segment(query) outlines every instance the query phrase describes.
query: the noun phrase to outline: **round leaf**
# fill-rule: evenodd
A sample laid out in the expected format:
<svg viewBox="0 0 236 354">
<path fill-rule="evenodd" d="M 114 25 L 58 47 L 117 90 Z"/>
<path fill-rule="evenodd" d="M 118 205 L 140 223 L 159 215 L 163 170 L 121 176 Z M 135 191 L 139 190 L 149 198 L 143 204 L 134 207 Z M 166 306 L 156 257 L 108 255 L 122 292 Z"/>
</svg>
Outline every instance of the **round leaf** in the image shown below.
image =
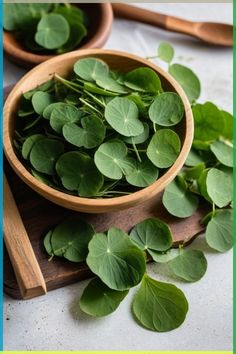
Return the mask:
<svg viewBox="0 0 236 354">
<path fill-rule="evenodd" d="M 193 167 L 200 164 L 204 162 L 204 159 L 200 156 L 196 150 L 192 149 L 191 149 L 185 162 L 185 165 L 188 166 Z"/>
<path fill-rule="evenodd" d="M 40 115 L 43 115 L 43 112 L 47 106 L 51 105 L 54 101 L 54 99 L 52 95 L 46 92 L 41 91 L 37 91 L 37 92 L 33 94 L 32 99 L 32 104 L 35 111 L 37 113 Z"/>
<path fill-rule="evenodd" d="M 122 176 L 131 173 L 134 167 L 134 161 L 127 156 L 128 151 L 126 145 L 122 141 L 116 140 L 110 140 L 100 146 L 96 152 L 94 156 L 94 160 L 97 167 L 101 173 L 105 176 L 109 178 L 118 180 L 122 178 Z"/>
<path fill-rule="evenodd" d="M 161 251 L 166 251 L 172 246 L 173 242 L 172 234 L 170 229 L 166 223 L 158 219 L 150 218 L 137 224 L 132 230 L 130 234 L 131 239 L 140 249 L 150 251 L 148 250 Z"/>
<path fill-rule="evenodd" d="M 231 167 L 233 167 L 233 146 L 229 143 L 221 141 L 214 141 L 210 146 L 210 148 L 214 155 L 215 155 L 219 162 L 226 166 Z"/>
<path fill-rule="evenodd" d="M 95 81 L 101 77 L 107 76 L 109 72 L 109 68 L 106 63 L 101 60 L 94 58 L 85 58 L 77 61 L 74 65 L 74 72 L 83 79 L 87 81 L 91 81 L 91 82 Z"/>
<path fill-rule="evenodd" d="M 187 187 L 177 179 L 175 179 L 166 187 L 164 192 L 162 201 L 165 207 L 169 213 L 175 216 L 182 218 L 188 217 L 194 214 L 198 206 L 198 197 L 192 193 L 188 191 Z"/>
<path fill-rule="evenodd" d="M 51 126 L 56 132 L 61 134 L 63 126 L 68 123 L 74 123 L 79 122 L 84 113 L 73 106 L 68 104 L 67 104 L 60 105 L 55 107 L 54 108 L 51 113 L 50 118 L 50 124 Z"/>
<path fill-rule="evenodd" d="M 55 164 L 60 155 L 64 154 L 64 144 L 61 142 L 57 140 L 48 138 L 44 138 L 44 139 L 37 140 L 34 144 L 30 153 L 30 161 L 33 167 L 38 171 L 46 174 L 53 175 L 55 171 Z"/>
<path fill-rule="evenodd" d="M 233 196 L 233 187 L 231 179 L 227 174 L 222 171 L 215 168 L 211 168 L 213 169 L 210 169 L 207 175 L 206 180 L 207 192 L 213 202 L 220 208 L 221 208 L 228 205 L 231 201 Z"/>
<path fill-rule="evenodd" d="M 135 295 L 132 307 L 133 311 L 135 317 L 142 326 L 151 330 L 159 332 L 164 332 L 172 330 L 180 326 L 184 322 L 188 309 L 188 303 L 182 291 L 173 285 L 157 281 L 151 278 L 147 275 L 145 275 L 142 280 L 141 286 Z"/>
<path fill-rule="evenodd" d="M 112 227 L 107 234 L 96 234 L 90 242 L 89 245 L 89 253 L 87 259 L 87 263 L 89 267 L 109 288 L 117 290 L 126 290 L 138 284 L 141 280 L 145 272 L 146 266 L 144 255 L 140 249 L 131 242 L 127 234 L 120 230 Z"/>
<path fill-rule="evenodd" d="M 159 77 L 155 71 L 149 68 L 145 67 L 140 67 L 142 68 L 138 68 L 131 71 L 126 74 L 124 80 L 124 84 L 131 89 L 135 91 L 144 91 L 152 93 L 157 93 L 162 91 L 161 82 L 159 78 Z"/>
<path fill-rule="evenodd" d="M 67 42 L 68 38 L 69 40 L 70 29 L 69 25 L 67 21 L 63 16 L 58 14 L 50 13 L 51 14 L 44 15 L 39 22 L 37 27 L 37 31 L 35 35 L 35 41 L 40 45 L 47 49 L 56 49 L 60 47 Z"/>
<path fill-rule="evenodd" d="M 158 177 L 159 173 L 158 169 L 148 160 L 146 159 L 141 162 L 135 161 L 134 167 L 130 173 L 126 175 L 126 179 L 129 184 L 139 187 L 145 187 L 150 185 L 156 181 Z"/>
<path fill-rule="evenodd" d="M 184 107 L 182 101 L 179 96 L 175 93 L 171 92 L 166 92 L 157 96 L 153 103 L 151 105 L 149 109 L 149 116 L 152 121 L 157 124 L 161 126 L 171 126 L 175 125 L 179 123 L 183 117 L 184 113 Z"/>
<path fill-rule="evenodd" d="M 51 238 L 51 244 L 54 255 L 61 256 L 73 262 L 80 262 L 85 261 L 88 253 L 88 245 L 94 234 L 94 230 L 91 225 L 81 220 L 76 217 L 72 217 L 67 219 L 58 225 L 56 227 L 52 233 Z"/>
<path fill-rule="evenodd" d="M 64 105 L 64 103 L 60 102 L 55 102 L 53 103 L 52 103 L 47 106 L 46 107 L 43 111 L 42 115 L 43 115 L 44 118 L 50 120 L 51 112 L 52 114 L 53 109 L 59 107 L 63 107 Z"/>
<path fill-rule="evenodd" d="M 223 210 L 218 210 L 212 218 L 208 224 L 206 230 L 206 240 L 209 246 L 214 249 L 220 252 L 224 252 L 227 251 L 233 247 L 233 211 L 229 209 Z"/>
<path fill-rule="evenodd" d="M 200 82 L 198 78 L 194 72 L 190 69 L 180 64 L 172 64 L 169 68 L 169 72 L 176 80 L 182 87 L 186 94 L 190 102 L 191 103 L 195 101 L 199 98 L 201 89 Z"/>
<path fill-rule="evenodd" d="M 128 294 L 128 290 L 124 291 L 119 291 L 111 289 L 106 285 L 99 279 L 95 278 L 95 279 L 91 280 L 85 289 L 80 299 L 80 307 L 82 311 L 92 316 L 99 317 L 107 316 L 116 310 L 121 302 L 126 296 Z"/>
<path fill-rule="evenodd" d="M 28 159 L 33 146 L 36 141 L 41 139 L 44 138 L 44 135 L 40 134 L 36 134 L 29 136 L 24 142 L 22 148 L 22 155 L 24 159 Z"/>
<path fill-rule="evenodd" d="M 142 123 L 138 118 L 139 113 L 137 106 L 133 102 L 126 98 L 122 98 L 116 97 L 108 103 L 105 109 L 105 117 L 107 121 L 111 126 L 115 130 L 122 135 L 130 137 L 131 136 L 141 135 L 144 131 L 144 127 Z"/>
<path fill-rule="evenodd" d="M 44 245 L 45 249 L 48 254 L 48 255 L 52 256 L 53 255 L 53 251 L 51 243 L 52 230 L 50 230 L 45 236 L 44 241 Z"/>
<path fill-rule="evenodd" d="M 169 129 L 163 129 L 157 131 L 152 138 L 148 146 L 147 151 L 147 155 L 148 157 L 154 165 L 160 168 L 168 168 L 174 163 L 178 156 L 180 152 L 181 147 L 181 143 L 179 138 L 177 134 L 173 131 Z"/>
<path fill-rule="evenodd" d="M 103 177 L 97 169 L 92 158 L 85 154 L 75 151 L 71 151 L 61 155 L 56 164 L 56 170 L 58 174 L 61 179 L 63 186 L 67 189 L 71 191 L 78 191 L 78 194 L 82 197 L 89 197 L 97 194 L 103 184 Z"/>
<path fill-rule="evenodd" d="M 170 261 L 179 255 L 179 250 L 173 248 L 171 249 L 164 253 L 165 252 L 161 252 L 150 250 L 148 251 L 152 258 L 156 263 L 166 263 Z"/>
<path fill-rule="evenodd" d="M 105 137 L 106 130 L 104 125 L 102 121 L 98 118 L 94 116 L 88 116 L 81 118 L 81 122 L 82 128 L 77 125 L 73 123 L 67 124 L 63 126 L 63 135 L 66 140 L 73 145 L 80 147 L 82 146 L 88 149 L 94 148 L 102 143 Z"/>
<path fill-rule="evenodd" d="M 174 50 L 172 46 L 169 43 L 165 42 L 161 42 L 158 48 L 158 57 L 162 60 L 168 63 L 170 63 L 172 60 L 174 56 Z"/>
<path fill-rule="evenodd" d="M 186 281 L 190 282 L 194 282 L 200 280 L 204 275 L 207 269 L 207 262 L 206 257 L 205 257 L 203 252 L 199 250 L 192 250 L 186 251 L 182 250 L 182 253 L 178 256 L 169 262 L 171 269 L 175 275 Z"/>
<path fill-rule="evenodd" d="M 104 89 L 109 91 L 114 92 L 121 94 L 123 94 L 127 93 L 127 89 L 126 89 L 115 80 L 112 77 L 108 76 L 101 76 L 96 80 L 96 84 Z"/>
<path fill-rule="evenodd" d="M 148 139 L 149 135 L 149 126 L 148 124 L 144 122 L 143 125 L 144 129 L 143 133 L 140 134 L 136 136 L 126 137 L 122 136 L 122 140 L 128 144 L 141 144 L 145 142 Z"/>
</svg>

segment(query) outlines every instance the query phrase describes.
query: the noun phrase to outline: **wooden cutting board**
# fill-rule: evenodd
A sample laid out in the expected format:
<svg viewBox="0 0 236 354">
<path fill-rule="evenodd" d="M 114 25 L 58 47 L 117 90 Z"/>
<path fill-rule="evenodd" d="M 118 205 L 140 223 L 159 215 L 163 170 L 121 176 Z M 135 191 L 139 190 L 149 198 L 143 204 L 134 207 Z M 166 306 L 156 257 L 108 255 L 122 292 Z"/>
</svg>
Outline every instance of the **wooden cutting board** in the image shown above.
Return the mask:
<svg viewBox="0 0 236 354">
<path fill-rule="evenodd" d="M 66 285 L 90 277 L 91 273 L 85 263 L 77 264 L 56 257 L 49 262 L 48 256 L 43 247 L 43 239 L 46 232 L 66 217 L 77 213 L 63 208 L 62 208 L 48 201 L 33 191 L 19 179 L 10 166 L 7 161 L 4 161 L 4 171 L 6 175 L 31 243 L 36 257 L 44 277 L 48 291 L 65 286 Z M 104 231 L 111 227 L 117 227 L 127 232 L 138 222 L 149 217 L 157 217 L 168 223 L 173 233 L 174 238 L 174 242 L 176 246 L 184 241 L 189 242 L 202 232 L 203 228 L 199 221 L 207 211 L 207 206 L 203 203 L 193 216 L 185 219 L 180 219 L 169 215 L 163 206 L 161 201 L 162 197 L 162 192 L 159 195 L 150 201 L 124 211 L 100 214 L 88 214 L 78 213 L 82 219 L 87 221 L 93 225 L 96 231 Z M 20 292 L 10 260 L 6 249 L 4 255 L 4 292 L 15 298 L 21 298 Z M 6 209 L 3 213 L 7 213 Z"/>
</svg>

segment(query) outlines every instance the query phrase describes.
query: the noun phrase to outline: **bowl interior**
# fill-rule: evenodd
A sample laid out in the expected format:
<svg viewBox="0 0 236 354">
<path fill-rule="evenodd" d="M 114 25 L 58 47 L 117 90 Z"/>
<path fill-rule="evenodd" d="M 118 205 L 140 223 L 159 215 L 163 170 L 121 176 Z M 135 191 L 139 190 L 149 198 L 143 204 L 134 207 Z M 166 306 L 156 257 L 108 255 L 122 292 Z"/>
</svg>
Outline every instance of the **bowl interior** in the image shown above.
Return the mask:
<svg viewBox="0 0 236 354">
<path fill-rule="evenodd" d="M 67 208 L 87 212 L 99 212 L 114 211 L 130 207 L 136 204 L 149 199 L 159 193 L 175 177 L 182 167 L 190 149 L 193 135 L 193 125 L 191 109 L 190 105 L 181 87 L 166 73 L 161 69 L 145 60 L 127 53 L 103 50 L 82 50 L 79 52 L 74 52 L 59 56 L 41 64 L 36 67 L 23 77 L 10 94 L 4 106 L 4 117 L 5 121 L 4 128 L 4 147 L 6 156 L 16 172 L 29 186 L 48 199 Z M 165 91 L 177 92 L 181 96 L 185 109 L 185 114 L 180 123 L 176 126 L 176 130 L 179 135 L 182 145 L 182 149 L 179 156 L 173 165 L 155 182 L 151 185 L 138 191 L 126 196 L 104 199 L 99 199 L 83 198 L 75 196 L 70 196 L 45 185 L 36 180 L 27 170 L 18 159 L 13 148 L 13 137 L 15 125 L 15 119 L 21 97 L 23 93 L 43 83 L 52 78 L 55 72 L 61 76 L 65 77 L 71 73 L 74 64 L 77 59 L 91 56 L 104 60 L 108 64 L 111 69 L 120 70 L 124 72 L 143 66 L 148 66 L 157 71 Z"/>
</svg>

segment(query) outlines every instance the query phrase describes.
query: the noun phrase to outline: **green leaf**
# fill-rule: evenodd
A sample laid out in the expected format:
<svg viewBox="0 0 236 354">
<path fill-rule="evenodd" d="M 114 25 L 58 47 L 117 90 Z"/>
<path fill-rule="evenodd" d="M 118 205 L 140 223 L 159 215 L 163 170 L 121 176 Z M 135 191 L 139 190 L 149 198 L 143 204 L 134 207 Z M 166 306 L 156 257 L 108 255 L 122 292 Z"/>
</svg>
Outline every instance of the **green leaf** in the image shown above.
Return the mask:
<svg viewBox="0 0 236 354">
<path fill-rule="evenodd" d="M 62 102 L 56 102 L 52 103 L 46 106 L 46 108 L 44 109 L 42 114 L 44 118 L 50 120 L 50 117 L 52 112 L 54 108 L 64 107 L 65 104 Z"/>
<path fill-rule="evenodd" d="M 70 123 L 63 126 L 63 135 L 66 140 L 73 145 L 80 147 L 85 147 L 86 149 L 90 149 L 100 145 L 103 141 L 105 137 L 106 130 L 104 124 L 100 119 L 95 116 L 88 116 L 81 118 L 81 122 L 82 128 L 77 125 L 73 123 Z"/>
<path fill-rule="evenodd" d="M 170 63 L 172 60 L 174 56 L 174 48 L 170 44 L 166 42 L 161 42 L 158 48 L 158 57 L 162 60 L 168 63 Z"/>
<path fill-rule="evenodd" d="M 44 240 L 44 245 L 45 249 L 48 254 L 48 255 L 52 256 L 53 255 L 53 251 L 51 243 L 52 230 L 49 230 L 47 234 L 45 235 Z"/>
<path fill-rule="evenodd" d="M 33 167 L 39 172 L 45 173 L 51 175 L 53 175 L 55 171 L 55 164 L 60 155 L 64 154 L 64 143 L 57 140 L 48 138 L 44 138 L 36 141 L 33 146 L 30 153 L 30 161 Z"/>
<path fill-rule="evenodd" d="M 142 123 L 138 118 L 139 112 L 137 107 L 135 103 L 126 98 L 122 98 L 116 97 L 110 101 L 107 105 L 105 109 L 105 117 L 107 121 L 113 129 L 122 135 L 130 137 L 131 136 L 136 136 L 142 134 L 144 131 L 144 127 Z"/>
<path fill-rule="evenodd" d="M 63 186 L 67 189 L 71 191 L 78 191 L 78 194 L 82 197 L 89 197 L 97 194 L 97 193 L 101 188 L 103 184 L 104 180 L 102 175 L 97 169 L 92 158 L 85 154 L 77 151 L 70 151 L 60 156 L 56 164 L 56 169 L 57 173 L 61 179 Z"/>
<path fill-rule="evenodd" d="M 90 92 L 93 93 L 104 96 L 109 96 L 113 97 L 118 95 L 114 92 L 111 92 L 97 86 L 93 83 L 89 82 L 84 82 L 84 86 L 85 90 Z"/>
<path fill-rule="evenodd" d="M 213 153 L 219 162 L 226 166 L 231 167 L 233 167 L 233 147 L 231 143 L 220 141 L 214 141 L 210 146 L 210 148 Z"/>
<path fill-rule="evenodd" d="M 57 53 L 59 53 L 59 54 L 71 51 L 77 48 L 84 37 L 86 37 L 87 33 L 87 31 L 84 25 L 80 23 L 74 23 L 70 24 L 70 34 L 68 39 L 66 43 L 58 49 L 57 48 Z"/>
<path fill-rule="evenodd" d="M 212 201 L 208 193 L 207 189 L 207 185 L 206 180 L 207 182 L 207 177 L 209 170 L 209 168 L 208 168 L 204 170 L 203 171 L 197 181 L 198 188 L 200 193 L 208 202 L 212 203 Z"/>
<path fill-rule="evenodd" d="M 94 159 L 96 165 L 100 172 L 105 176 L 109 178 L 117 180 L 122 179 L 123 175 L 127 175 L 133 171 L 134 165 L 134 161 L 127 156 L 128 152 L 126 145 L 121 141 L 117 139 L 118 140 L 111 140 L 101 144 L 97 151 L 95 152 Z"/>
<path fill-rule="evenodd" d="M 168 225 L 164 222 L 158 219 L 153 218 L 149 218 L 137 224 L 132 230 L 130 234 L 131 240 L 142 250 L 147 250 L 159 251 L 159 252 L 168 250 L 173 245 L 173 239 L 171 231 Z"/>
<path fill-rule="evenodd" d="M 142 162 L 135 161 L 134 167 L 130 173 L 126 175 L 126 179 L 129 184 L 139 187 L 145 187 L 150 185 L 156 181 L 158 177 L 159 173 L 158 169 L 147 159 L 143 159 Z"/>
<path fill-rule="evenodd" d="M 200 82 L 198 78 L 194 72 L 190 69 L 187 67 L 180 64 L 172 64 L 169 68 L 169 72 L 176 80 L 182 87 L 186 94 L 190 102 L 191 103 L 195 101 L 199 98 L 201 89 Z"/>
<path fill-rule="evenodd" d="M 49 91 L 53 88 L 54 84 L 54 80 L 52 79 L 44 83 L 40 85 L 39 85 L 35 88 L 24 93 L 23 96 L 25 99 L 30 100 L 31 100 L 33 96 L 37 91 L 41 91 L 45 92 Z"/>
<path fill-rule="evenodd" d="M 105 75 L 100 77 L 96 80 L 96 84 L 106 90 L 114 92 L 121 94 L 125 94 L 127 93 L 127 89 L 126 89 L 110 76 L 107 75 L 106 77 Z"/>
<path fill-rule="evenodd" d="M 167 129 L 163 129 L 157 131 L 153 136 L 148 146 L 147 151 L 147 155 L 148 157 L 154 165 L 160 168 L 168 168 L 174 163 L 178 156 L 180 152 L 181 147 L 181 143 L 179 138 L 177 134 L 173 130 Z"/>
<path fill-rule="evenodd" d="M 30 153 L 34 144 L 36 141 L 41 139 L 44 138 L 44 135 L 40 134 L 36 134 L 29 136 L 24 142 L 22 148 L 22 155 L 24 159 L 29 159 Z"/>
<path fill-rule="evenodd" d="M 198 197 L 189 191 L 186 184 L 185 186 L 184 181 L 182 177 L 178 176 L 179 177 L 169 184 L 165 189 L 162 200 L 163 204 L 170 214 L 182 218 L 188 217 L 194 214 L 198 206 Z"/>
<path fill-rule="evenodd" d="M 144 274 L 146 267 L 145 258 L 143 252 L 131 242 L 127 234 L 120 230 L 115 228 L 108 229 L 107 235 L 101 233 L 95 235 L 89 244 L 89 253 L 87 259 L 87 263 L 90 269 L 110 288 L 116 290 L 126 290 L 138 284 L 141 280 Z"/>
<path fill-rule="evenodd" d="M 37 113 L 40 115 L 43 115 L 43 112 L 47 106 L 54 102 L 54 97 L 50 94 L 46 92 L 40 91 L 38 91 L 34 93 L 32 97 L 32 104 L 35 111 Z"/>
<path fill-rule="evenodd" d="M 159 77 L 155 71 L 149 68 L 145 67 L 141 67 L 131 71 L 126 74 L 124 80 L 124 84 L 131 89 L 135 91 L 141 91 L 153 93 L 157 93 L 162 92 L 162 88 L 161 83 Z"/>
<path fill-rule="evenodd" d="M 204 163 L 204 159 L 203 158 L 197 151 L 192 148 L 191 149 L 185 162 L 186 167 L 187 166 L 189 166 L 193 167 L 198 165 L 202 163 Z"/>
<path fill-rule="evenodd" d="M 181 254 L 169 262 L 170 267 L 174 274 L 184 280 L 190 282 L 194 282 L 200 280 L 204 275 L 207 269 L 207 262 L 206 257 L 205 257 L 203 252 L 199 250 L 188 250 L 190 251 L 181 250 Z"/>
<path fill-rule="evenodd" d="M 183 174 L 184 178 L 187 180 L 189 180 L 198 179 L 202 173 L 205 168 L 205 164 L 203 163 L 201 163 L 193 167 L 186 169 L 184 169 Z"/>
<path fill-rule="evenodd" d="M 100 279 L 96 278 L 90 281 L 90 282 L 84 290 L 82 295 L 80 299 L 80 306 L 81 310 L 89 315 L 97 317 L 101 317 L 106 316 L 110 314 L 116 310 L 121 302 L 126 296 L 128 294 L 128 290 L 123 291 L 119 291 L 111 289 L 106 285 L 105 285 Z"/>
<path fill-rule="evenodd" d="M 179 255 L 179 249 L 175 249 L 173 248 L 165 252 L 159 252 L 151 250 L 149 250 L 149 253 L 154 261 L 157 263 L 166 263 L 170 261 Z"/>
<path fill-rule="evenodd" d="M 143 133 L 139 134 L 140 135 L 128 137 L 122 136 L 122 140 L 128 144 L 136 145 L 137 144 L 141 144 L 145 142 L 148 139 L 149 135 L 149 130 L 150 132 L 149 126 L 148 124 L 144 122 L 143 125 L 144 129 Z"/>
<path fill-rule="evenodd" d="M 145 275 L 142 280 L 141 286 L 135 295 L 132 307 L 134 316 L 141 325 L 148 329 L 159 332 L 164 332 L 172 330 L 180 326 L 184 322 L 188 309 L 188 303 L 182 291 L 173 285 L 157 281 L 151 278 L 147 275 Z"/>
<path fill-rule="evenodd" d="M 232 141 L 233 139 L 233 117 L 230 113 L 225 111 L 221 111 L 222 117 L 223 115 L 224 123 L 224 128 L 222 133 L 221 131 L 221 134 L 224 138 L 229 140 Z"/>
<path fill-rule="evenodd" d="M 53 109 L 50 116 L 50 124 L 51 126 L 57 133 L 62 134 L 62 130 L 64 125 L 68 123 L 75 123 L 79 122 L 84 113 L 73 106 L 68 104 L 62 104 L 53 108 Z"/>
<path fill-rule="evenodd" d="M 224 120 L 220 110 L 211 102 L 207 102 L 203 104 L 198 104 L 193 107 L 194 124 L 195 128 L 194 133 L 194 139 L 207 142 L 208 141 L 214 140 L 219 138 L 224 128 Z"/>
<path fill-rule="evenodd" d="M 35 41 L 40 45 L 47 49 L 56 49 L 60 47 L 66 43 L 69 39 L 70 29 L 69 25 L 67 21 L 63 16 L 58 14 L 50 13 L 51 14 L 44 15 L 39 22 L 37 27 L 37 31 L 35 35 Z"/>
<path fill-rule="evenodd" d="M 58 256 L 62 256 L 70 261 L 75 262 L 80 262 L 85 261 L 88 253 L 88 245 L 94 234 L 95 233 L 93 227 L 89 224 L 81 220 L 76 216 L 67 219 L 58 225 L 56 227 L 53 231 L 51 237 L 51 244 L 54 255 Z"/>
<path fill-rule="evenodd" d="M 217 210 L 212 218 L 208 224 L 206 230 L 206 240 L 209 246 L 214 249 L 220 252 L 225 252 L 233 247 L 233 211 L 230 209 L 225 209 L 223 210 Z"/>
<path fill-rule="evenodd" d="M 207 175 L 206 182 L 207 188 L 207 192 L 213 202 L 220 208 L 227 206 L 231 201 L 232 200 L 233 190 L 233 186 L 231 183 L 231 179 L 227 174 L 220 170 L 215 168 L 211 168 L 213 169 L 210 169 Z"/>
<path fill-rule="evenodd" d="M 161 126 L 171 126 L 175 125 L 179 123 L 183 117 L 184 113 L 184 107 L 182 101 L 179 96 L 175 93 L 171 92 L 166 92 L 157 96 L 154 101 L 151 105 L 149 109 L 149 116 L 152 121 L 157 124 Z"/>
<path fill-rule="evenodd" d="M 101 77 L 107 76 L 109 72 L 109 68 L 106 63 L 101 60 L 94 58 L 85 58 L 77 61 L 74 65 L 74 72 L 84 80 L 93 82 L 100 78 Z"/>
</svg>

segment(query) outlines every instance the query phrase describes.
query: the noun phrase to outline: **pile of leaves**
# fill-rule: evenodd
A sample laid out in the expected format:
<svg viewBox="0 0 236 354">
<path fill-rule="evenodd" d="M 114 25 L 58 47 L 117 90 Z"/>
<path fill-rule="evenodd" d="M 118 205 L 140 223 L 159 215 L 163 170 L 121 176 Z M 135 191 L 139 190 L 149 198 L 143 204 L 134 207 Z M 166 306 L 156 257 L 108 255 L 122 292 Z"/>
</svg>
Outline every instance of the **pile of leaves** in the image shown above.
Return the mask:
<svg viewBox="0 0 236 354">
<path fill-rule="evenodd" d="M 129 235 L 119 229 L 113 228 L 104 233 L 96 233 L 92 226 L 75 217 L 70 217 L 48 232 L 44 240 L 44 246 L 51 259 L 55 256 L 64 258 L 73 262 L 80 262 L 85 261 L 95 276 L 85 288 L 79 303 L 81 310 L 91 316 L 99 317 L 106 316 L 114 312 L 132 287 L 139 286 L 132 302 L 132 313 L 138 324 L 150 330 L 161 332 L 173 330 L 182 324 L 188 311 L 188 302 L 183 292 L 174 285 L 169 283 L 164 283 L 151 278 L 147 273 L 146 261 L 151 259 L 158 263 L 166 263 L 174 275 L 186 282 L 195 282 L 203 277 L 207 269 L 207 260 L 202 251 L 196 249 L 186 250 L 186 240 L 178 249 L 173 248 L 173 238 L 172 233 L 168 225 L 159 219 L 152 218 L 141 221 L 130 230 Z M 231 114 L 221 110 L 212 103 L 199 104 L 195 103 L 200 94 L 200 84 L 196 75 L 188 68 L 179 64 L 170 64 L 173 58 L 174 50 L 170 44 L 162 43 L 158 49 L 158 58 L 168 62 L 169 69 L 183 87 L 192 104 L 195 126 L 195 134 L 192 149 L 179 176 L 165 189 L 163 196 L 163 203 L 170 214 L 180 218 L 190 217 L 196 210 L 199 203 L 207 203 L 213 210 L 205 216 L 201 222 L 206 226 L 205 237 L 206 241 L 211 248 L 219 252 L 225 252 L 233 246 L 232 213 L 232 132 L 233 118 Z"/>
<path fill-rule="evenodd" d="M 58 54 L 71 51 L 78 47 L 81 42 L 87 35 L 88 20 L 84 12 L 76 6 L 72 6 L 68 3 L 64 4 L 36 3 L 9 3 L 3 5 L 4 14 L 3 19 L 3 28 L 7 31 L 13 31 L 15 38 L 20 41 L 25 48 L 32 52 L 40 54 Z"/>
<path fill-rule="evenodd" d="M 85 58 L 77 61 L 74 65 L 74 72 L 70 80 L 65 79 L 56 74 L 54 79 L 28 92 L 23 95 L 16 119 L 15 149 L 25 165 L 32 174 L 41 181 L 54 188 L 64 192 L 83 197 L 93 197 L 97 198 L 128 194 L 153 183 L 176 161 L 181 149 L 181 141 L 176 131 L 184 115 L 184 106 L 178 94 L 171 92 L 164 92 L 159 77 L 155 71 L 147 67 L 141 67 L 125 73 L 112 71 L 104 61 L 94 58 Z"/>
</svg>

